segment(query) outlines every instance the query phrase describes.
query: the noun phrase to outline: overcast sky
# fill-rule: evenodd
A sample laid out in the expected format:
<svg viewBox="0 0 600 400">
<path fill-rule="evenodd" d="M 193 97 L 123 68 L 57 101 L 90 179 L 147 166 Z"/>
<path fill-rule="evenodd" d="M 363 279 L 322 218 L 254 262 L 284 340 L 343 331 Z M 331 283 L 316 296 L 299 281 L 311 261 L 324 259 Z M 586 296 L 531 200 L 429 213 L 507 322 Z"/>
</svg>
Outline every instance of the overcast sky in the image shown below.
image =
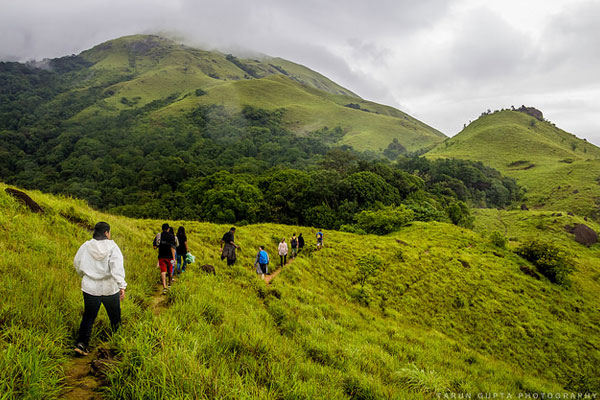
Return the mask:
<svg viewBox="0 0 600 400">
<path fill-rule="evenodd" d="M 568 0 L 264 0 L 0 0 L 0 60 L 22 61 L 76 54 L 99 43 L 125 35 L 140 33 L 170 33 L 197 47 L 233 52 L 245 49 L 288 59 L 314 69 L 366 99 L 397 107 L 450 136 L 459 132 L 465 123 L 478 117 L 482 111 L 524 105 L 537 107 L 557 126 L 600 146 L 600 23 L 600 1 Z"/>
</svg>

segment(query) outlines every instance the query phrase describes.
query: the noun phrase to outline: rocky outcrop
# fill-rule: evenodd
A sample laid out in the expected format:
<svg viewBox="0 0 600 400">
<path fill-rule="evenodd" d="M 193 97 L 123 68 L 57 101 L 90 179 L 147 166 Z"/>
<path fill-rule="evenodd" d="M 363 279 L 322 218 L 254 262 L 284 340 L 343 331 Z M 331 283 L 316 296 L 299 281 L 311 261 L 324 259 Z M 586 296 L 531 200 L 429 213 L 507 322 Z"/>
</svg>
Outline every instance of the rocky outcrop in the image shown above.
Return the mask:
<svg viewBox="0 0 600 400">
<path fill-rule="evenodd" d="M 525 107 L 523 104 L 521 107 L 516 110 L 517 111 L 522 112 L 535 118 L 540 121 L 544 121 L 543 114 L 543 113 L 539 110 L 533 107 Z"/>
<path fill-rule="evenodd" d="M 579 224 L 574 227 L 573 233 L 575 234 L 575 239 L 577 242 L 589 247 L 594 244 L 598 242 L 598 234 L 591 228 L 584 224 Z"/>
<path fill-rule="evenodd" d="M 207 264 L 200 266 L 200 270 L 201 270 L 207 273 L 211 274 L 216 275 L 216 274 L 214 266 Z"/>
</svg>

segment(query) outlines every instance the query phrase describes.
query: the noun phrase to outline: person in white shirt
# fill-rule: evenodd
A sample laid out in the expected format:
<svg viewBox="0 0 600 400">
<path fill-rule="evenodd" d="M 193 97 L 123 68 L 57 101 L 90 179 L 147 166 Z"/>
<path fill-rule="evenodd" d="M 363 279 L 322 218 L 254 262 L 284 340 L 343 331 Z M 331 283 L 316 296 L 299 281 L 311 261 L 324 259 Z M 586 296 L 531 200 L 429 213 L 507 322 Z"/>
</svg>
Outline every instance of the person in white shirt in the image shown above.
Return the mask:
<svg viewBox="0 0 600 400">
<path fill-rule="evenodd" d="M 285 243 L 285 238 L 282 238 L 281 241 L 278 246 L 278 254 L 280 255 L 281 267 L 282 267 L 286 264 L 286 260 L 288 252 L 288 246 L 286 242 Z"/>
<path fill-rule="evenodd" d="M 82 278 L 81 285 L 84 301 L 84 312 L 80 326 L 75 352 L 80 355 L 87 355 L 89 342 L 93 325 L 98 313 L 101 304 L 103 304 L 108 315 L 113 332 L 117 330 L 121 321 L 120 301 L 124 300 L 126 286 L 123 256 L 119 247 L 111 238 L 110 225 L 105 222 L 98 222 L 95 226 L 92 239 L 82 244 L 74 258 L 74 265 L 78 275 Z"/>
</svg>

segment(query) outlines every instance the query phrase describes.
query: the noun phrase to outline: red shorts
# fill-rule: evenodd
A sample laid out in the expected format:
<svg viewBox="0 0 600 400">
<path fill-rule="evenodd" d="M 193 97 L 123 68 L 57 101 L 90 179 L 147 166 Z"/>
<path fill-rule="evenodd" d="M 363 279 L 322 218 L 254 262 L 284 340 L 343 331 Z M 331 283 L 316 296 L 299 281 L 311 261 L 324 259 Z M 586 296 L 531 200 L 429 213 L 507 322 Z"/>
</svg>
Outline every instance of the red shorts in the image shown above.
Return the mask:
<svg viewBox="0 0 600 400">
<path fill-rule="evenodd" d="M 162 272 L 166 272 L 170 271 L 172 267 L 172 262 L 171 264 L 172 259 L 166 258 L 159 258 L 158 261 L 158 265 L 161 271 Z"/>
</svg>

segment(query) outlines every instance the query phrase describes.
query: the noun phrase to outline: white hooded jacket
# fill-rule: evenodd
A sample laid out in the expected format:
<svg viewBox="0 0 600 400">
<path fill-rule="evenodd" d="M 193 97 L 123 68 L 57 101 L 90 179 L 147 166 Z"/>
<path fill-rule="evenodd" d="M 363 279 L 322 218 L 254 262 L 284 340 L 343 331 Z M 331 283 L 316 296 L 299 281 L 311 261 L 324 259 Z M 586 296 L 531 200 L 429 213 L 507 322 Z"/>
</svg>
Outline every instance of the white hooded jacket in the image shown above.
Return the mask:
<svg viewBox="0 0 600 400">
<path fill-rule="evenodd" d="M 113 295 L 121 289 L 125 289 L 127 285 L 125 281 L 125 273 L 123 263 L 123 256 L 117 244 L 112 240 L 105 239 L 101 240 L 92 239 L 82 244 L 74 258 L 74 265 L 77 272 L 82 278 L 81 288 L 83 292 L 96 296 L 106 296 Z"/>
</svg>

